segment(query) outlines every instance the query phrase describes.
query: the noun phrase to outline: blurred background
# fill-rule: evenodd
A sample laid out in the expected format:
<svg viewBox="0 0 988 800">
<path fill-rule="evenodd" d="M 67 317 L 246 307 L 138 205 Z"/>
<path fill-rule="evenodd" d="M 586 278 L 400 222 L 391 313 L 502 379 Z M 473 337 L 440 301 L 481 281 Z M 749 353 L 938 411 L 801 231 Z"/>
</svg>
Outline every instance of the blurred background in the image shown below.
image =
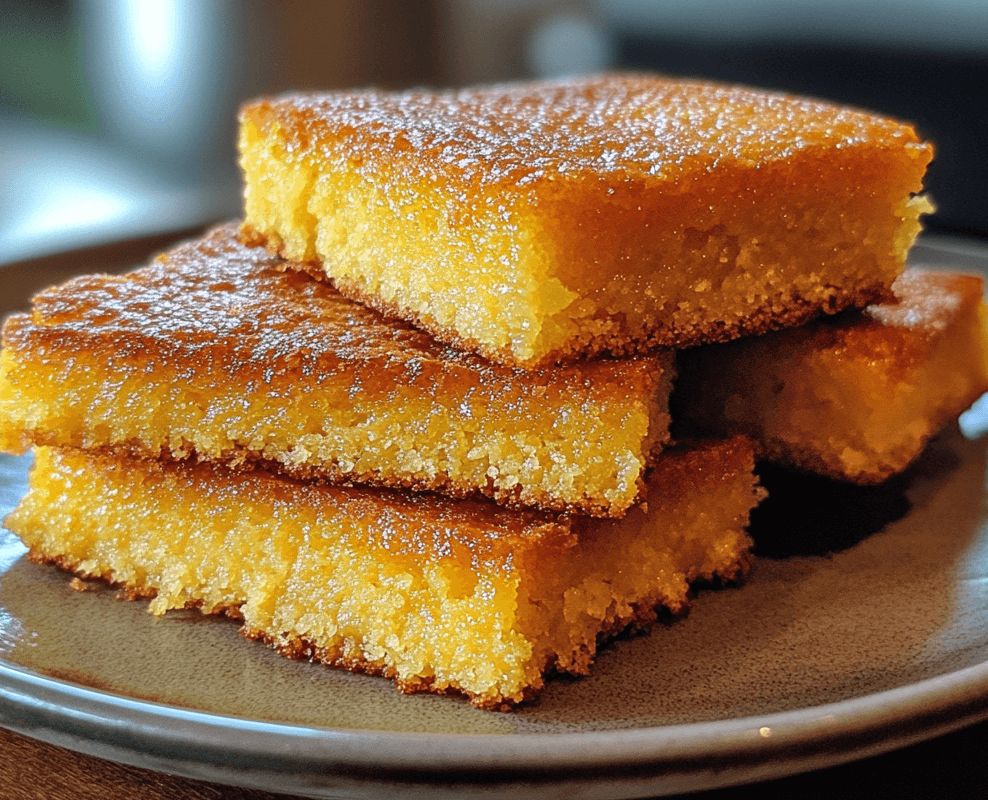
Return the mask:
<svg viewBox="0 0 988 800">
<path fill-rule="evenodd" d="M 585 73 L 611 68 L 637 68 L 742 82 L 829 98 L 912 120 L 939 150 L 927 182 L 939 210 L 926 224 L 930 231 L 988 239 L 988 0 L 578 0 L 269 0 L 0 0 L 0 264 L 125 237 L 179 230 L 237 215 L 240 190 L 234 147 L 236 109 L 243 99 L 259 94 L 309 88 L 456 86 L 507 79 Z"/>
</svg>

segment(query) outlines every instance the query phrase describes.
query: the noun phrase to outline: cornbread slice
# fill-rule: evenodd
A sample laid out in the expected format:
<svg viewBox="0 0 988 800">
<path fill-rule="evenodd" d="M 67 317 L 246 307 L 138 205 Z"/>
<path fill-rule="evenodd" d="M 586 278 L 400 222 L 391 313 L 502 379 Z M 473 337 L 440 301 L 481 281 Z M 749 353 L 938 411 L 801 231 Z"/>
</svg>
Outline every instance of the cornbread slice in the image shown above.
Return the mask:
<svg viewBox="0 0 988 800">
<path fill-rule="evenodd" d="M 257 461 L 293 476 L 437 490 L 454 495 L 485 494 L 505 504 L 528 504 L 605 516 L 621 516 L 639 497 L 645 469 L 668 438 L 668 403 L 673 367 L 671 351 L 653 358 L 601 361 L 526 371 L 494 365 L 476 356 L 455 352 L 403 323 L 383 320 L 377 313 L 342 297 L 329 285 L 284 267 L 279 257 L 240 245 L 233 223 L 178 248 L 144 268 L 123 277 L 84 276 L 36 296 L 32 313 L 12 316 L 4 326 L 0 379 L 0 449 L 20 453 L 33 444 L 119 450 L 141 455 L 207 459 L 233 465 Z"/>
<path fill-rule="evenodd" d="M 861 484 L 877 483 L 904 469 L 919 454 L 930 437 L 988 390 L 988 326 L 981 277 L 909 268 L 895 283 L 896 302 L 871 306 L 864 311 L 757 338 L 695 349 L 680 355 L 681 376 L 674 399 L 677 411 L 697 429 L 745 433 L 753 437 L 766 458 L 794 467 Z"/>
<path fill-rule="evenodd" d="M 128 459 L 70 450 L 37 449 L 29 494 L 4 523 L 24 540 L 36 560 L 52 561 L 85 577 L 100 577 L 126 587 L 132 596 L 150 596 L 152 613 L 193 606 L 242 618 L 244 634 L 265 640 L 285 655 L 392 677 L 403 691 L 463 692 L 479 707 L 497 708 L 533 697 L 548 670 L 586 674 L 600 641 L 629 627 L 641 627 L 655 620 L 657 605 L 679 612 L 688 604 L 690 582 L 739 576 L 747 564 L 750 542 L 745 530 L 750 511 L 763 494 L 754 479 L 751 443 L 737 439 L 664 452 L 649 480 L 647 501 L 619 521 L 515 511 L 488 503 L 395 491 L 305 484 L 263 472 L 237 473 L 212 465 Z"/>
<path fill-rule="evenodd" d="M 907 124 L 824 102 L 746 88 L 642 75 L 611 75 L 554 82 L 510 84 L 457 91 L 360 92 L 296 95 L 250 102 L 240 112 L 239 159 L 245 179 L 245 236 L 308 268 L 322 268 L 344 294 L 402 316 L 442 339 L 501 362 L 526 366 L 602 352 L 623 354 L 723 340 L 801 323 L 815 315 L 886 299 L 930 203 L 917 196 L 932 150 Z"/>
</svg>

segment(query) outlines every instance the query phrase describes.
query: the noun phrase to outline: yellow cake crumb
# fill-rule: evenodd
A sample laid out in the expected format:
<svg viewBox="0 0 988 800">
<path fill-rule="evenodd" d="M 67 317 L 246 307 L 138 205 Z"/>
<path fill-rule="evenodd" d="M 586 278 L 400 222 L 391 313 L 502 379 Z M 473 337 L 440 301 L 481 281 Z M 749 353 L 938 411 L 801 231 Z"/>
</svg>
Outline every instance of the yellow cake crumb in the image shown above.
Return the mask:
<svg viewBox="0 0 988 800">
<path fill-rule="evenodd" d="M 813 316 L 884 299 L 931 204 L 918 194 L 932 150 L 907 124 L 815 100 L 739 87 L 642 75 L 610 75 L 550 82 L 510 84 L 454 91 L 359 91 L 287 96 L 250 102 L 241 111 L 239 149 L 245 181 L 245 236 L 300 264 L 321 267 L 343 293 L 413 321 L 434 335 L 500 362 L 526 366 L 602 352 L 619 354 L 723 340 L 801 323 Z"/>
<path fill-rule="evenodd" d="M 680 355 L 681 376 L 675 395 L 677 414 L 695 430 L 744 433 L 755 439 L 763 456 L 782 464 L 861 484 L 878 483 L 906 468 L 920 453 L 928 440 L 950 420 L 957 417 L 988 389 L 988 325 L 981 278 L 947 272 L 909 269 L 895 283 L 896 302 L 871 306 L 862 312 L 752 339 L 694 349 Z"/>
<path fill-rule="evenodd" d="M 234 612 L 248 636 L 264 639 L 282 653 L 391 677 L 403 691 L 463 692 L 477 707 L 500 708 L 531 698 L 542 688 L 547 671 L 585 674 L 602 640 L 630 626 L 642 626 L 654 620 L 657 606 L 680 612 L 688 603 L 691 582 L 741 575 L 749 559 L 748 517 L 763 494 L 754 477 L 752 446 L 742 438 L 665 451 L 648 482 L 648 511 L 636 506 L 622 521 L 508 510 L 489 502 L 459 501 L 428 494 L 307 484 L 262 472 L 236 473 L 208 464 L 164 463 L 69 450 L 37 448 L 28 495 L 4 523 L 28 545 L 35 559 L 53 561 L 85 578 L 102 578 L 125 587 L 131 597 L 148 596 L 153 614 L 195 605 L 205 613 Z"/>
<path fill-rule="evenodd" d="M 670 350 L 649 358 L 596 361 L 528 371 L 499 366 L 441 345 L 406 324 L 388 320 L 341 295 L 325 283 L 285 269 L 282 259 L 239 243 L 233 224 L 220 227 L 124 277 L 83 276 L 35 296 L 32 313 L 11 316 L 4 326 L 0 374 L 0 449 L 19 453 L 33 444 L 121 450 L 144 456 L 207 459 L 233 466 L 257 462 L 298 477 L 435 490 L 457 496 L 484 494 L 502 503 L 619 517 L 640 497 L 645 470 L 669 438 L 668 400 L 675 362 Z"/>
</svg>

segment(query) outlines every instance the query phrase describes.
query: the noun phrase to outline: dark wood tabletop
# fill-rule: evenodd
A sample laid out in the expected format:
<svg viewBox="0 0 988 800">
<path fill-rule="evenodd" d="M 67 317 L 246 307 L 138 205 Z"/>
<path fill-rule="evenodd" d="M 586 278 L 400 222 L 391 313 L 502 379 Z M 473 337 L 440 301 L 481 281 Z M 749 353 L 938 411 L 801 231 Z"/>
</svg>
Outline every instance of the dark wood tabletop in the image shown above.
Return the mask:
<svg viewBox="0 0 988 800">
<path fill-rule="evenodd" d="M 757 784 L 753 787 L 735 787 L 688 795 L 696 800 L 724 800 L 755 789 L 760 800 L 803 800 L 868 797 L 872 800 L 922 798 L 962 798 L 982 796 L 988 781 L 988 723 L 983 723 L 930 741 L 845 765 Z M 172 776 L 94 758 L 0 729 L 0 799 L 5 800 L 273 800 L 296 797 Z"/>
</svg>

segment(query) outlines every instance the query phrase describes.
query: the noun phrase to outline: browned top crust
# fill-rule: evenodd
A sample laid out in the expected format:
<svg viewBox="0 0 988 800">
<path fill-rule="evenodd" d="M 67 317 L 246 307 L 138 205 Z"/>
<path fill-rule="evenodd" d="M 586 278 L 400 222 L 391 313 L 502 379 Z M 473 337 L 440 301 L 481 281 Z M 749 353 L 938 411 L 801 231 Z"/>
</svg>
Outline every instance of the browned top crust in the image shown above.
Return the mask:
<svg viewBox="0 0 988 800">
<path fill-rule="evenodd" d="M 804 97 L 737 86 L 648 75 L 612 74 L 556 81 L 494 85 L 461 90 L 388 92 L 376 90 L 289 95 L 252 101 L 241 109 L 241 119 L 249 118 L 262 129 L 279 124 L 287 151 L 321 149 L 320 155 L 331 161 L 340 158 L 336 143 L 347 140 L 349 165 L 368 175 L 400 174 L 408 179 L 434 179 L 472 189 L 500 185 L 522 186 L 536 181 L 592 175 L 654 183 L 673 183 L 692 173 L 706 171 L 729 162 L 753 168 L 788 159 L 799 151 L 832 147 L 910 145 L 932 156 L 932 146 L 921 142 L 911 125 L 858 110 Z"/>
<path fill-rule="evenodd" d="M 83 275 L 35 295 L 30 320 L 17 314 L 4 327 L 4 346 L 17 350 L 21 337 L 46 337 L 49 344 L 72 347 L 79 351 L 113 350 L 115 363 L 130 359 L 144 361 L 154 352 L 170 358 L 208 359 L 232 374 L 254 374 L 267 383 L 282 375 L 305 376 L 314 381 L 342 372 L 353 375 L 363 391 L 371 391 L 383 381 L 394 386 L 396 369 L 404 373 L 403 381 L 424 383 L 441 371 L 467 377 L 476 384 L 496 386 L 528 386 L 534 391 L 550 382 L 562 386 L 568 380 L 581 384 L 594 377 L 630 380 L 633 372 L 649 384 L 663 371 L 655 359 L 643 359 L 639 364 L 603 360 L 528 371 L 494 364 L 478 356 L 445 345 L 412 326 L 345 298 L 326 281 L 289 268 L 279 256 L 239 242 L 237 222 L 215 227 L 201 239 L 177 247 L 141 269 L 123 276 Z"/>
<path fill-rule="evenodd" d="M 664 408 L 673 369 L 673 352 L 666 350 L 654 358 L 588 361 L 533 370 L 504 366 L 441 344 L 422 331 L 345 298 L 327 282 L 288 268 L 279 256 L 240 243 L 236 223 L 226 224 L 159 257 L 149 265 L 124 276 L 83 275 L 34 297 L 32 314 L 13 314 L 3 326 L 3 346 L 16 359 L 40 362 L 55 370 L 86 370 L 90 380 L 118 388 L 133 377 L 143 385 L 157 377 L 171 394 L 206 414 L 204 425 L 209 428 L 213 394 L 252 410 L 273 397 L 275 410 L 288 398 L 298 398 L 299 416 L 288 428 L 280 417 L 274 423 L 291 447 L 295 435 L 330 424 L 324 411 L 314 412 L 300 398 L 336 403 L 347 420 L 346 397 L 355 402 L 354 420 L 387 413 L 393 430 L 436 431 L 460 430 L 458 441 L 477 427 L 470 420 L 482 408 L 496 410 L 497 419 L 515 419 L 526 434 L 547 433 L 544 422 L 533 423 L 533 409 L 566 409 L 570 403 L 629 410 L 643 403 L 653 429 L 642 444 L 641 458 L 650 465 L 668 439 L 668 416 Z M 277 449 L 264 450 L 249 436 L 229 442 L 232 450 L 202 452 L 199 445 L 159 426 L 134 440 L 110 437 L 102 427 L 85 434 L 56 417 L 41 424 L 20 421 L 25 430 L 0 431 L 0 448 L 22 449 L 33 444 L 71 445 L 149 456 L 220 459 L 233 468 L 258 463 L 299 478 L 335 483 L 359 483 L 439 491 L 457 497 L 486 495 L 505 505 L 575 511 L 598 516 L 622 516 L 631 497 L 617 501 L 589 488 L 582 498 L 574 491 L 564 499 L 533 481 L 501 480 L 497 470 L 465 477 L 445 467 L 405 469 L 369 455 L 357 465 L 359 453 L 296 459 Z M 404 410 L 411 395 L 430 410 L 431 421 Z M 552 436 L 574 435 L 567 426 L 554 426 Z M 594 436 L 613 439 L 605 425 Z"/>
</svg>

